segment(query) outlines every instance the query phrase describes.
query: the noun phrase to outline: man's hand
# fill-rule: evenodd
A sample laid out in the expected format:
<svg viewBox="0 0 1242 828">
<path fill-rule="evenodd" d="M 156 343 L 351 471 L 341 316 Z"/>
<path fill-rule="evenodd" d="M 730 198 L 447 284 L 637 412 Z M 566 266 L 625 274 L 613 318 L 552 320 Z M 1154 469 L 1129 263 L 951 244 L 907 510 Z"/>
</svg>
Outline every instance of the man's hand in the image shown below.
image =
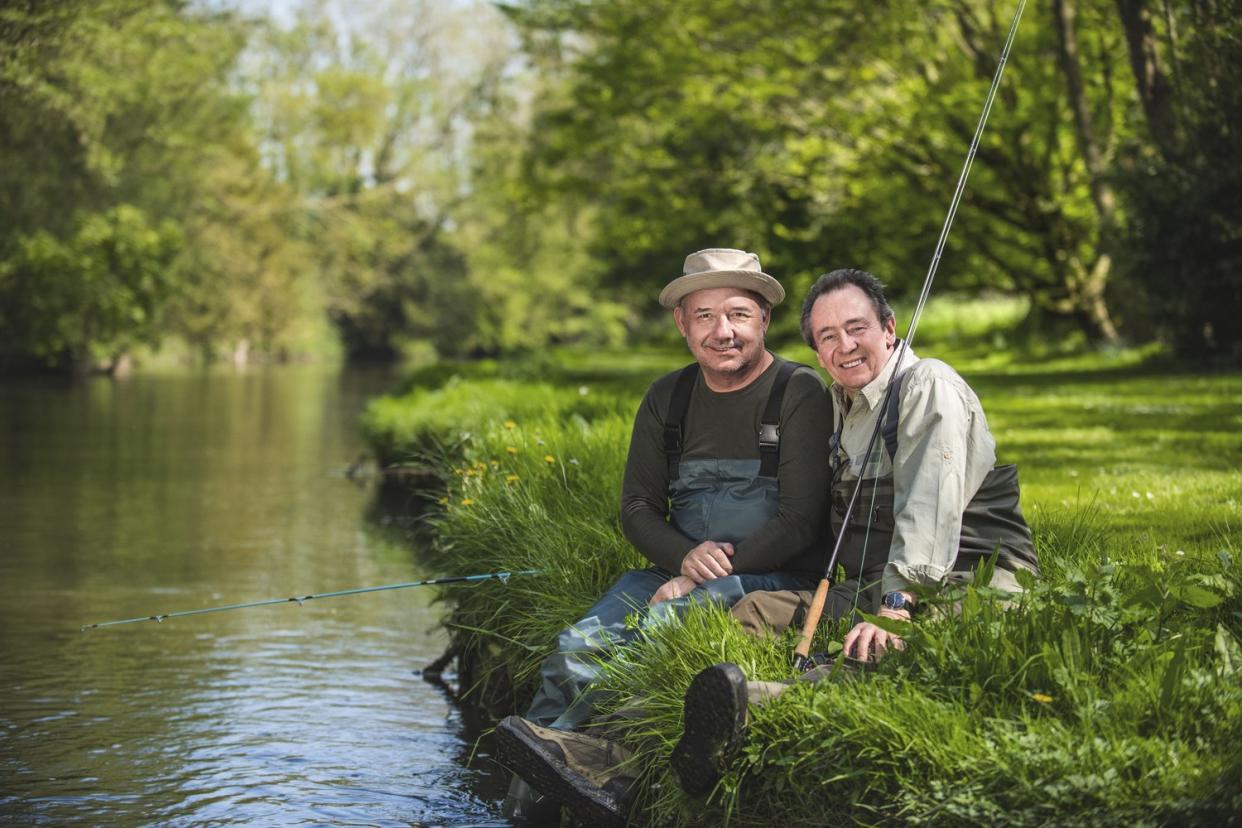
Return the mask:
<svg viewBox="0 0 1242 828">
<path fill-rule="evenodd" d="M 690 578 L 697 584 L 720 577 L 724 577 L 732 573 L 732 566 L 730 558 L 734 553 L 733 545 L 729 543 L 718 543 L 709 540 L 701 543 L 688 552 L 681 564 L 681 575 Z"/>
<path fill-rule="evenodd" d="M 866 662 L 870 660 L 873 652 L 877 661 L 890 649 L 899 650 L 904 648 L 904 643 L 901 638 L 869 622 L 861 622 L 854 626 L 844 639 L 844 652 L 847 657 Z M 897 610 L 881 609 L 877 614 L 883 617 L 910 622 L 910 613 L 905 610 Z"/>
<path fill-rule="evenodd" d="M 659 588 L 649 601 L 649 605 L 653 606 L 664 601 L 679 598 L 686 595 L 696 587 L 697 583 L 692 579 L 683 575 L 678 575 L 668 581 Z"/>
</svg>

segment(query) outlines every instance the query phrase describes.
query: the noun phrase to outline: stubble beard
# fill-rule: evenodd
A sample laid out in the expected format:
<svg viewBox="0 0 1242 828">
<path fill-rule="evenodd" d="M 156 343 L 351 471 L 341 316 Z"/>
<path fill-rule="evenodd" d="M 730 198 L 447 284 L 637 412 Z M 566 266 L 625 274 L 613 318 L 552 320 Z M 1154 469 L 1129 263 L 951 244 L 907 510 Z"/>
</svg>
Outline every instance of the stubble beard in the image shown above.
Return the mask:
<svg viewBox="0 0 1242 828">
<path fill-rule="evenodd" d="M 732 347 L 736 349 L 736 353 L 728 355 L 728 360 L 736 360 L 730 365 L 721 365 L 715 364 L 711 365 L 711 370 L 718 374 L 725 376 L 738 376 L 743 375 L 753 368 L 756 362 L 756 353 L 747 351 L 746 344 L 735 339 L 731 343 Z M 719 343 L 714 344 L 703 343 L 702 348 L 708 354 L 715 356 L 722 356 L 718 350 Z"/>
</svg>

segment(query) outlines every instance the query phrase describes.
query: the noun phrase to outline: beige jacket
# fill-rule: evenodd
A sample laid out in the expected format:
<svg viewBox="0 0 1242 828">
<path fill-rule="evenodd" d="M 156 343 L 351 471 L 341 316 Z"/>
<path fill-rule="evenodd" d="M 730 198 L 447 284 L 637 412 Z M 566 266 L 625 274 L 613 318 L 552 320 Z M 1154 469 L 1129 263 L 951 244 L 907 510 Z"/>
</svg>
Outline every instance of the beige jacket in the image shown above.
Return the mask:
<svg viewBox="0 0 1242 828">
<path fill-rule="evenodd" d="M 912 584 L 932 584 L 942 581 L 957 557 L 963 512 L 996 462 L 995 444 L 977 395 L 953 369 L 939 360 L 921 359 L 908 350 L 900 366 L 906 375 L 898 415 L 898 450 L 893 463 L 880 439 L 864 477 L 893 476 L 895 529 L 882 580 L 882 593 L 908 588 Z M 844 416 L 840 449 L 832 461 L 834 471 L 849 457 L 841 479 L 857 479 L 896 361 L 896 349 L 881 374 L 851 398 L 838 386 L 831 387 L 839 427 Z"/>
</svg>

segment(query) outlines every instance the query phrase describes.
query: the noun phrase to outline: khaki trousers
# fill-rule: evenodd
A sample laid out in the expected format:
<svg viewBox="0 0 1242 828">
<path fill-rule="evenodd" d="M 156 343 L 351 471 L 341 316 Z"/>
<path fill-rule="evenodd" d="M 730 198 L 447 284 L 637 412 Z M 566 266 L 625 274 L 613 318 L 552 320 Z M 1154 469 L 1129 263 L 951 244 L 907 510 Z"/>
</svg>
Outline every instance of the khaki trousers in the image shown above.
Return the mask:
<svg viewBox="0 0 1242 828">
<path fill-rule="evenodd" d="M 758 591 L 749 593 L 731 608 L 731 612 L 749 634 L 759 637 L 778 635 L 791 627 L 801 627 L 814 597 L 813 591 L 783 591 L 775 592 Z M 879 584 L 874 582 L 864 586 L 856 578 L 833 585 L 829 591 L 824 610 L 824 618 L 837 620 L 858 608 L 873 613 L 879 608 Z M 1022 589 L 1012 572 L 996 568 L 989 586 L 1012 593 L 1021 593 Z M 973 582 L 974 572 L 954 572 L 948 574 L 945 582 L 951 585 L 963 585 Z"/>
</svg>

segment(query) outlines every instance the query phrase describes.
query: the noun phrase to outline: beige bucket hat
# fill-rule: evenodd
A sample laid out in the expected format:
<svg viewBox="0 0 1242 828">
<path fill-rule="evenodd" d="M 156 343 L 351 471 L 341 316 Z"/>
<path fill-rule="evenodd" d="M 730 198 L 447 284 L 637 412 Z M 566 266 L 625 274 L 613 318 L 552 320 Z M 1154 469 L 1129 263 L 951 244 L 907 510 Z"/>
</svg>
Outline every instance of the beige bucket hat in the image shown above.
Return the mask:
<svg viewBox="0 0 1242 828">
<path fill-rule="evenodd" d="M 674 308 L 687 295 L 698 290 L 725 287 L 732 287 L 755 291 L 774 306 L 784 299 L 785 291 L 778 281 L 762 271 L 758 256 L 754 253 L 728 248 L 709 248 L 692 253 L 684 260 L 683 275 L 669 282 L 660 293 L 659 303 L 666 308 Z"/>
</svg>

